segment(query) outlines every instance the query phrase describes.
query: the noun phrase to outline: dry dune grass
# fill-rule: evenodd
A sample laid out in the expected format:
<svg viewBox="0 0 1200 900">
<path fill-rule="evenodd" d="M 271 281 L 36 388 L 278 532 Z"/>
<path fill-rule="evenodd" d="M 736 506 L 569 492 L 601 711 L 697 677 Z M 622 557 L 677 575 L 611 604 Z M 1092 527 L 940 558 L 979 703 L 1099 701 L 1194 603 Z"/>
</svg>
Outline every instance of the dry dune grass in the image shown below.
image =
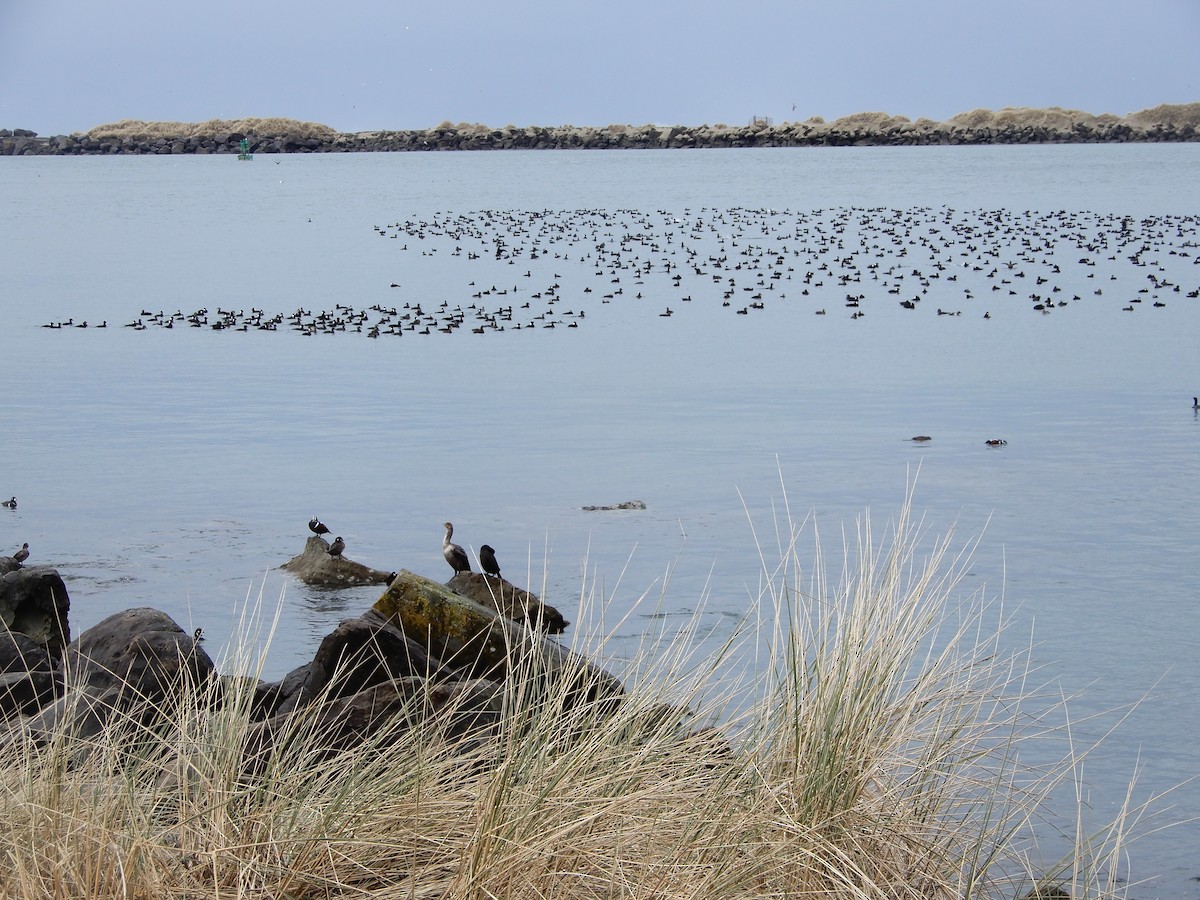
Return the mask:
<svg viewBox="0 0 1200 900">
<path fill-rule="evenodd" d="M 212 119 L 199 123 L 165 122 L 147 122 L 139 120 L 122 120 L 115 123 L 96 126 L 85 133 L 88 137 L 95 138 L 149 140 L 196 137 L 209 138 L 222 134 L 245 133 L 261 136 L 273 136 L 286 135 L 302 139 L 314 138 L 321 139 L 333 138 L 337 134 L 332 128 L 320 124 L 283 118 L 244 118 L 232 120 Z"/>
<path fill-rule="evenodd" d="M 845 130 L 879 131 L 883 132 L 910 124 L 910 120 L 903 116 L 895 116 L 882 112 L 863 112 L 838 118 L 828 126 L 832 129 Z"/>
<path fill-rule="evenodd" d="M 1189 125 L 1200 128 L 1200 103 L 1189 103 L 1185 104 L 1161 105 L 1134 113 L 1126 117 L 1129 121 L 1146 126 L 1151 127 L 1156 124 L 1171 125 L 1178 127 Z"/>
<path fill-rule="evenodd" d="M 929 543 L 904 513 L 881 542 L 864 523 L 838 574 L 827 569 L 814 535 L 811 571 L 801 567 L 803 526 L 786 517 L 771 527 L 777 547 L 761 551 L 764 584 L 735 637 L 700 654 L 700 618 L 662 643 L 647 642 L 625 672 L 629 696 L 618 708 L 567 704 L 563 690 L 572 677 L 550 680 L 535 653 L 515 647 L 500 731 L 452 742 L 417 709 L 353 751 L 325 753 L 312 718 L 301 716 L 260 767 L 248 772 L 242 757 L 251 735 L 249 678 L 232 680 L 223 699 L 212 686 L 190 691 L 182 708 L 163 715 L 119 719 L 88 743 L 55 732 L 47 743 L 10 739 L 0 775 L 0 896 L 119 898 L 580 898 L 783 898 L 955 900 L 1022 896 L 1034 884 L 1067 884 L 1073 898 L 1111 896 L 1122 832 L 1079 844 L 1072 858 L 1050 866 L 1030 854 L 1030 827 L 1048 790 L 1076 773 L 1077 755 L 1050 771 L 1027 771 L 1018 760 L 1022 740 L 1045 731 L 1056 704 L 1039 701 L 1024 658 L 1004 654 L 983 599 L 957 596 L 967 560 L 942 540 L 918 558 L 916 547 Z M 611 652 L 603 636 L 585 632 L 576 638 L 602 659 Z M 251 676 L 257 664 L 237 651 L 229 664 Z M 604 606 L 586 583 L 580 593 L 584 606 Z"/>
</svg>

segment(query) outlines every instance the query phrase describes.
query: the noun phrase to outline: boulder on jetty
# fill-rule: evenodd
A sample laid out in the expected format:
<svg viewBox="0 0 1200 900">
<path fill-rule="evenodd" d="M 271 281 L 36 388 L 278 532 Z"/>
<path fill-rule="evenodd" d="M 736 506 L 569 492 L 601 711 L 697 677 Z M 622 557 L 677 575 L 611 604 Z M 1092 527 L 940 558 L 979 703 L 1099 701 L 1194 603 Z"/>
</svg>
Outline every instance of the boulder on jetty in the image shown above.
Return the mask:
<svg viewBox="0 0 1200 900">
<path fill-rule="evenodd" d="M 517 587 L 501 577 L 493 577 L 482 573 L 459 572 L 446 584 L 455 592 L 481 605 L 494 610 L 504 617 L 537 628 L 543 629 L 550 634 L 562 634 L 570 624 L 555 607 L 545 604 L 534 594 Z"/>
<path fill-rule="evenodd" d="M 333 556 L 329 554 L 330 544 L 321 537 L 315 535 L 308 538 L 302 553 L 279 567 L 290 572 L 307 584 L 316 586 L 337 587 L 372 584 L 387 584 L 396 573 L 375 570 L 342 556 Z"/>
</svg>

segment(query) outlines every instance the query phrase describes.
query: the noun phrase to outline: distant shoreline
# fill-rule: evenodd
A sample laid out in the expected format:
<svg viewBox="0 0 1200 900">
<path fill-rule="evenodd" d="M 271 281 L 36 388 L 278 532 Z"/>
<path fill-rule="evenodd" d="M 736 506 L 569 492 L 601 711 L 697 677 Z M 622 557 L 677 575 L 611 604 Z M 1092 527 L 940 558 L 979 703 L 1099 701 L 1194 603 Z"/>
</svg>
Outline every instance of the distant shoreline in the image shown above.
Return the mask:
<svg viewBox="0 0 1200 900">
<path fill-rule="evenodd" d="M 763 117 L 741 126 L 713 125 L 507 126 L 496 128 L 480 124 L 446 122 L 429 129 L 339 133 L 327 126 L 287 119 L 214 120 L 198 124 L 128 120 L 69 135 L 43 137 L 24 129 L 0 129 L 0 156 L 144 154 L 237 154 L 244 139 L 250 153 L 379 152 L 532 149 L 682 149 L 763 147 L 892 146 L 937 146 L 1009 144 L 1200 142 L 1200 103 L 1158 106 L 1122 117 L 1060 109 L 1007 108 L 997 111 L 976 109 L 939 122 L 878 113 L 859 113 L 827 123 L 819 118 L 777 124 Z"/>
</svg>

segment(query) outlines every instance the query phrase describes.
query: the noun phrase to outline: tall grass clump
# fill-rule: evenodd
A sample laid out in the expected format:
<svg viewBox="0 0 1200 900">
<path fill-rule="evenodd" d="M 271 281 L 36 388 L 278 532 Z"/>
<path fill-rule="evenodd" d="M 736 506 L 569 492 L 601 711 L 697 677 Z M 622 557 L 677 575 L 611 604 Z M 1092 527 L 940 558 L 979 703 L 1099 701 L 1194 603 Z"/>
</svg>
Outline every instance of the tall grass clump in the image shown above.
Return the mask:
<svg viewBox="0 0 1200 900">
<path fill-rule="evenodd" d="M 993 605 L 959 591 L 968 557 L 912 525 L 907 506 L 882 539 L 863 521 L 838 567 L 828 568 L 814 531 L 785 514 L 775 521 L 773 548 L 760 547 L 764 573 L 740 626 L 714 647 L 696 617 L 681 632 L 648 639 L 620 668 L 626 692 L 617 698 L 594 689 L 595 668 L 549 666 L 536 638 L 510 638 L 508 676 L 494 696 L 495 720 L 478 725 L 435 684 L 413 692 L 385 727 L 361 742 L 333 741 L 319 701 L 267 728 L 254 717 L 257 656 L 232 650 L 233 673 L 206 683 L 181 685 L 171 706 L 130 706 L 86 739 L 68 729 L 8 732 L 0 777 L 0 896 L 120 898 L 796 898 L 1014 898 L 1064 885 L 1073 897 L 1108 896 L 1121 834 L 1101 848 L 1085 842 L 1056 868 L 1034 857 L 1033 827 L 1048 791 L 1074 775 L 1069 754 L 1063 766 L 1038 771 L 1022 766 L 1018 749 L 1027 736 L 1043 737 L 1056 704 L 1036 696 L 1023 655 L 1003 652 Z M 584 628 L 573 640 L 595 662 L 618 657 L 616 639 Z M 580 594 L 585 607 L 606 602 L 586 580 Z"/>
</svg>

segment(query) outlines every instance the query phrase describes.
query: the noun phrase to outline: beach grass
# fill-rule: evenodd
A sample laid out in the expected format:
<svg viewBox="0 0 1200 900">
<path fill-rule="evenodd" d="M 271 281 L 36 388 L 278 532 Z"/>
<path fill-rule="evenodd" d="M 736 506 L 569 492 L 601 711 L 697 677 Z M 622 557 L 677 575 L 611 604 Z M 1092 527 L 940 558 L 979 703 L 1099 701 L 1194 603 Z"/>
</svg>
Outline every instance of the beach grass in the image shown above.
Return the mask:
<svg viewBox="0 0 1200 900">
<path fill-rule="evenodd" d="M 1041 858 L 1036 837 L 1048 797 L 1079 778 L 1085 752 L 1072 743 L 1061 698 L 1032 672 L 1028 652 L 1006 650 L 1000 601 L 962 590 L 972 548 L 930 537 L 910 516 L 911 501 L 880 534 L 866 517 L 844 539 L 839 561 L 830 566 L 813 527 L 783 509 L 759 543 L 763 575 L 740 623 L 714 644 L 698 612 L 684 627 L 646 638 L 634 654 L 586 624 L 609 601 L 585 578 L 574 646 L 626 679 L 622 702 L 579 703 L 574 677 L 550 677 L 537 651 L 514 645 L 498 725 L 467 734 L 451 729 L 454 708 L 433 712 L 420 694 L 386 727 L 351 749 L 330 746 L 315 710 L 295 715 L 265 743 L 253 717 L 254 687 L 264 659 L 253 640 L 227 651 L 221 679 L 186 687 L 172 708 L 134 709 L 85 739 L 65 728 L 8 737 L 0 779 L 0 896 L 16 898 L 839 898 L 997 898 L 1118 896 L 1127 817 L 1096 830 L 1080 818 L 1066 859 Z M 1056 737 L 1064 748 L 1057 764 L 1023 764 L 1022 745 Z"/>
</svg>

